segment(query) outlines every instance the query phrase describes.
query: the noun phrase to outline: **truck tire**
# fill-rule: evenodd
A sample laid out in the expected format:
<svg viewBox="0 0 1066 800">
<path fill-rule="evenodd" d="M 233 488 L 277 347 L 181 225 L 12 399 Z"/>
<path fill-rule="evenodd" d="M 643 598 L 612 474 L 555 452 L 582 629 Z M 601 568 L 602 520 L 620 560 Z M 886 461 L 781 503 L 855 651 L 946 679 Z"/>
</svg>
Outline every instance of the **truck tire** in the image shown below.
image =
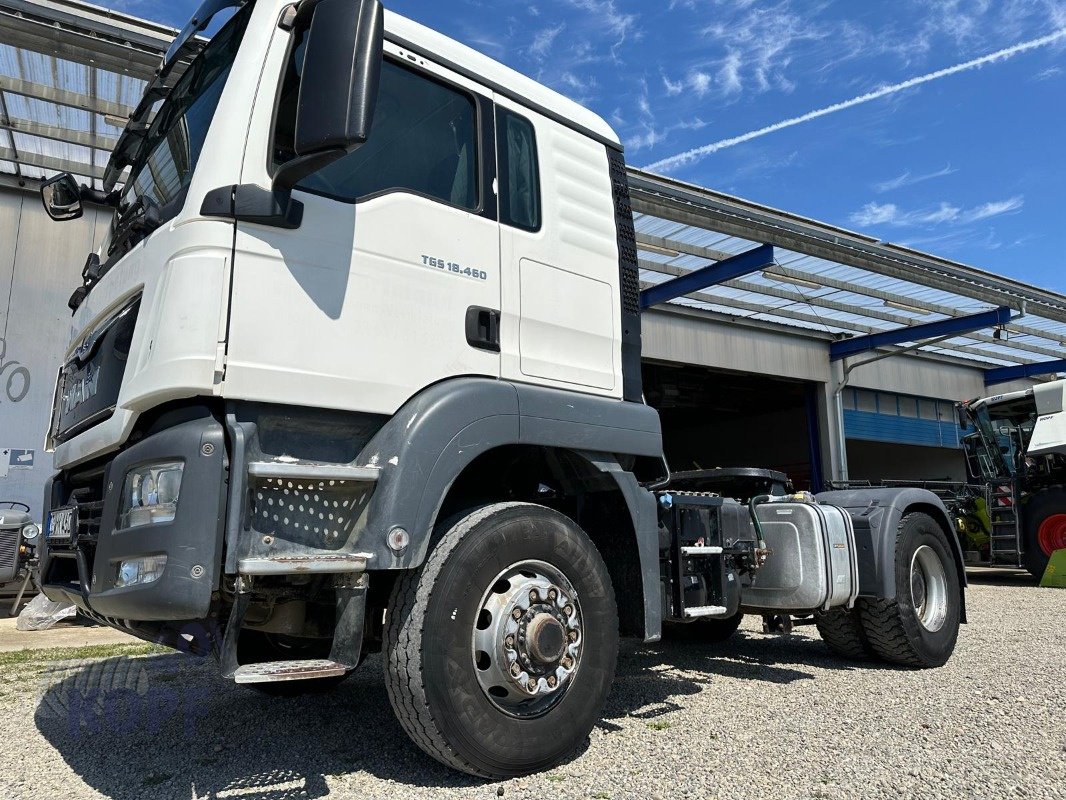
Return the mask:
<svg viewBox="0 0 1066 800">
<path fill-rule="evenodd" d="M 526 503 L 503 503 L 486 506 L 441 525 L 442 535 L 422 568 L 402 576 L 395 584 L 386 616 L 383 653 L 387 692 L 401 726 L 423 751 L 449 767 L 483 778 L 505 779 L 545 770 L 567 758 L 585 740 L 600 716 L 614 678 L 618 645 L 618 621 L 614 595 L 607 569 L 592 541 L 572 520 L 550 509 Z"/>
<path fill-rule="evenodd" d="M 895 554 L 896 599 L 860 599 L 859 604 L 863 631 L 873 652 L 885 661 L 914 668 L 932 668 L 944 665 L 955 650 L 961 615 L 961 582 L 952 552 L 940 526 L 926 513 L 909 513 L 902 518 L 897 531 Z"/>
<path fill-rule="evenodd" d="M 1023 566 L 1035 579 L 1040 580 L 1046 571 L 1051 556 L 1057 549 L 1066 549 L 1066 492 L 1058 488 L 1039 493 L 1029 499 L 1023 510 L 1024 528 L 1024 547 Z"/>
<path fill-rule="evenodd" d="M 862 624 L 861 613 L 858 608 L 848 609 L 840 607 L 824 612 L 819 611 L 814 614 L 815 624 L 824 642 L 832 653 L 847 660 L 867 660 L 874 652 L 867 639 Z"/>
<path fill-rule="evenodd" d="M 702 619 L 686 623 L 664 622 L 663 629 L 664 638 L 679 641 L 684 641 L 710 643 L 721 643 L 731 638 L 738 629 L 743 620 L 744 614 L 739 612 L 733 616 L 725 619 Z"/>
</svg>

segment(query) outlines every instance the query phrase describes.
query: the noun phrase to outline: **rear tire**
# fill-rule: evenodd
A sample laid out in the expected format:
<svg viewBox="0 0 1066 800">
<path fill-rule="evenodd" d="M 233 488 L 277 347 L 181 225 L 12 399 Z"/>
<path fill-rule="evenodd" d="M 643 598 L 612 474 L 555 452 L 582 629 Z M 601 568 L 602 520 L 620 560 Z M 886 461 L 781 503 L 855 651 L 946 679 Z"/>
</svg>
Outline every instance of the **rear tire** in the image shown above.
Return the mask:
<svg viewBox="0 0 1066 800">
<path fill-rule="evenodd" d="M 710 643 L 720 643 L 728 640 L 735 634 L 743 620 L 744 615 L 739 612 L 732 617 L 724 619 L 702 619 L 686 623 L 664 622 L 663 630 L 664 638 L 679 641 Z"/>
<path fill-rule="evenodd" d="M 832 653 L 847 660 L 867 660 L 874 652 L 867 638 L 862 625 L 861 613 L 858 608 L 848 609 L 840 607 L 824 612 L 819 611 L 814 614 L 815 624 L 823 640 Z"/>
<path fill-rule="evenodd" d="M 1024 547 L 1023 566 L 1038 582 L 1046 571 L 1053 549 L 1063 543 L 1062 529 L 1061 520 L 1053 519 L 1066 514 L 1066 491 L 1053 489 L 1037 494 L 1031 498 L 1022 511 L 1024 518 Z M 1050 529 L 1042 533 L 1041 529 L 1046 523 Z"/>
<path fill-rule="evenodd" d="M 402 576 L 395 584 L 387 613 L 383 652 L 387 691 L 400 724 L 421 749 L 445 765 L 478 777 L 504 779 L 546 770 L 570 756 L 599 719 L 614 677 L 618 645 L 618 621 L 614 594 L 605 564 L 590 539 L 572 520 L 548 508 L 524 503 L 505 503 L 486 506 L 441 527 L 442 537 L 421 569 Z"/>
<path fill-rule="evenodd" d="M 881 658 L 892 663 L 915 668 L 939 667 L 947 662 L 956 646 L 961 615 L 961 584 L 953 554 L 942 530 L 930 516 L 922 513 L 910 513 L 901 520 L 897 534 L 895 554 L 896 599 L 860 600 L 859 605 L 863 630 L 871 648 Z"/>
</svg>

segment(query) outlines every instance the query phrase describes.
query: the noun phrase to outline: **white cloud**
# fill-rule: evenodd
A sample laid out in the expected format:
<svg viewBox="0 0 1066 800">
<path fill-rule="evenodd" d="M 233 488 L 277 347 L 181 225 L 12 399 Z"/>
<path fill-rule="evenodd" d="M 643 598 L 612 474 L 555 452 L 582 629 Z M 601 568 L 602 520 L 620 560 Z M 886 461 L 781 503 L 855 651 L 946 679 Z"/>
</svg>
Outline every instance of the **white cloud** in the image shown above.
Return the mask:
<svg viewBox="0 0 1066 800">
<path fill-rule="evenodd" d="M 664 74 L 662 77 L 664 87 L 668 96 L 675 96 L 681 94 L 684 90 L 685 85 L 683 81 L 672 81 Z"/>
<path fill-rule="evenodd" d="M 969 209 L 965 209 L 947 202 L 941 202 L 935 207 L 920 210 L 904 211 L 897 204 L 871 202 L 849 216 L 850 222 L 864 228 L 886 225 L 897 227 L 927 227 L 945 224 L 966 225 L 1021 210 L 1024 205 L 1024 196 L 1016 196 L 1004 200 L 988 202 Z"/>
<path fill-rule="evenodd" d="M 653 163 L 646 168 L 653 171 L 667 171 L 696 162 L 707 156 L 725 149 L 823 117 L 905 91 L 939 79 L 1009 59 L 1020 54 L 1066 40 L 1066 29 L 1061 29 L 1048 35 L 1027 41 L 977 58 L 904 81 L 882 87 L 842 102 L 837 103 L 742 134 L 688 150 Z"/>
<path fill-rule="evenodd" d="M 553 47 L 555 41 L 565 28 L 564 24 L 559 25 L 542 29 L 535 34 L 533 40 L 528 49 L 530 54 L 537 59 L 545 59 Z"/>
<path fill-rule="evenodd" d="M 909 170 L 894 178 L 874 184 L 874 190 L 880 193 L 884 193 L 953 174 L 958 171 L 949 165 L 942 169 L 929 173 L 915 175 Z"/>
<path fill-rule="evenodd" d="M 703 72 L 696 72 L 690 74 L 688 78 L 688 83 L 697 96 L 702 97 L 708 93 L 712 84 L 712 80 L 711 76 Z"/>
</svg>

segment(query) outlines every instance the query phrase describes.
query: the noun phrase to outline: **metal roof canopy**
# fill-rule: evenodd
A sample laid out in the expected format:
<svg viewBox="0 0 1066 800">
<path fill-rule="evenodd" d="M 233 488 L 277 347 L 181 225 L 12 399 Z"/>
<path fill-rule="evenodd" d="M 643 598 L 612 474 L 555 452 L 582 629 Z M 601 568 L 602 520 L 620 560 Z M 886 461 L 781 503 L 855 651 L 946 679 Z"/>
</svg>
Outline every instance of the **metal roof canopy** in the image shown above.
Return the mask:
<svg viewBox="0 0 1066 800">
<path fill-rule="evenodd" d="M 726 281 L 710 289 L 671 302 L 750 321 L 816 330 L 841 343 L 870 335 L 880 348 L 912 341 L 921 345 L 902 350 L 950 360 L 981 369 L 1025 365 L 1029 375 L 1051 374 L 1032 371 L 1054 367 L 1066 354 L 1066 296 L 958 263 L 679 181 L 630 168 L 629 173 L 633 207 L 636 215 L 642 284 L 649 288 L 705 268 L 706 262 L 730 259 L 760 243 L 776 247 L 777 263 L 760 274 Z M 1017 315 L 1010 321 L 992 315 L 996 308 L 1013 309 Z M 932 328 L 940 338 L 924 343 L 924 332 Z M 958 323 L 959 318 L 973 316 L 979 324 Z M 982 326 L 996 329 L 990 333 L 972 332 Z"/>
<path fill-rule="evenodd" d="M 687 294 L 667 301 L 751 324 L 799 328 L 836 341 L 876 335 L 1008 307 L 1025 315 L 990 333 L 972 332 L 905 350 L 985 369 L 1021 367 L 1027 376 L 1039 369 L 1058 370 L 1066 353 L 1066 297 L 958 263 L 686 183 L 630 168 L 629 177 L 638 233 L 642 289 L 655 289 L 671 279 L 686 279 L 667 292 L 687 287 Z M 96 187 L 126 117 L 132 112 L 177 30 L 74 0 L 0 0 L 0 179 L 21 185 L 67 170 Z M 776 249 L 774 265 L 756 265 L 730 274 L 728 261 L 765 244 Z"/>
<path fill-rule="evenodd" d="M 18 184 L 46 178 L 60 171 L 70 172 L 99 189 L 104 167 L 122 128 L 161 62 L 162 56 L 177 32 L 171 28 L 74 0 L 0 0 L 0 172 L 12 174 Z"/>
</svg>

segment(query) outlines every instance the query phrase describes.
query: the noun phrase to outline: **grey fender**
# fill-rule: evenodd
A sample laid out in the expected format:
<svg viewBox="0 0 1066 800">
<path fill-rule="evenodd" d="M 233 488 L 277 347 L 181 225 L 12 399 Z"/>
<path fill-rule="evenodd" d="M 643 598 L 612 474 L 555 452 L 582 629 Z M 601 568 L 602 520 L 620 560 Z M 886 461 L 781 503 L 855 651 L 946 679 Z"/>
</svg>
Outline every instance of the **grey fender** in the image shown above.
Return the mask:
<svg viewBox="0 0 1066 800">
<path fill-rule="evenodd" d="M 865 488 L 822 493 L 816 497 L 819 502 L 849 510 L 855 524 L 857 541 L 859 548 L 860 592 L 861 596 L 896 599 L 895 552 L 897 533 L 901 521 L 905 515 L 915 512 L 925 513 L 934 519 L 943 530 L 954 558 L 962 589 L 961 606 L 962 621 L 966 622 L 965 589 L 967 582 L 962 549 L 949 513 L 940 498 L 928 490 L 913 488 Z"/>
<path fill-rule="evenodd" d="M 641 533 L 648 512 L 634 487 L 643 492 L 632 476 L 618 467 L 615 455 L 661 457 L 662 447 L 658 415 L 652 408 L 639 404 L 483 378 L 460 378 L 437 384 L 412 397 L 385 425 L 363 450 L 358 463 L 382 469 L 368 510 L 367 527 L 359 547 L 374 554 L 372 569 L 407 569 L 419 566 L 427 555 L 438 511 L 454 481 L 476 458 L 496 448 L 509 445 L 530 444 L 601 454 L 597 462 L 601 471 L 611 471 L 629 505 L 635 529 Z M 399 526 L 411 535 L 406 550 L 395 554 L 386 544 L 389 531 Z"/>
</svg>

